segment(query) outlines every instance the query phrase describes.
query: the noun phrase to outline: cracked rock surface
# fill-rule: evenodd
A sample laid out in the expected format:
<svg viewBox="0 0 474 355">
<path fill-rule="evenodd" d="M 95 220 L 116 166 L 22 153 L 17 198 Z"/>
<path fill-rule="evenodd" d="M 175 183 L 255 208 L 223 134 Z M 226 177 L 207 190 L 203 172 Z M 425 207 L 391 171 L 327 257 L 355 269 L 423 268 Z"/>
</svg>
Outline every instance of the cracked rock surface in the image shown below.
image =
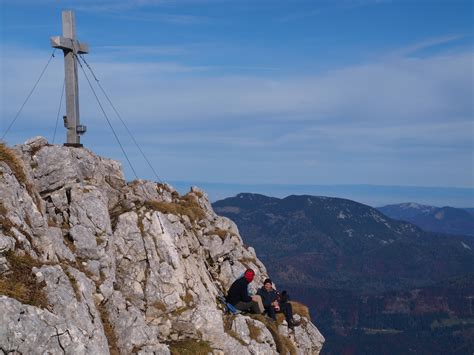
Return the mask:
<svg viewBox="0 0 474 355">
<path fill-rule="evenodd" d="M 304 318 L 301 326 L 290 332 L 284 324 L 270 329 L 262 319 L 244 315 L 232 316 L 225 313 L 221 304 L 216 299 L 248 266 L 256 271 L 254 290 L 268 276 L 265 267 L 257 257 L 253 248 L 244 246 L 235 223 L 214 213 L 205 192 L 193 186 L 188 194 L 181 196 L 169 185 L 140 180 L 126 182 L 119 163 L 95 155 L 87 149 L 49 145 L 45 138 L 36 137 L 15 148 L 0 147 L 4 152 L 0 160 L 0 349 L 5 353 L 32 354 L 167 354 L 183 346 L 204 346 L 207 352 L 217 354 L 271 354 L 275 353 L 318 354 L 325 340 L 314 324 Z"/>
</svg>

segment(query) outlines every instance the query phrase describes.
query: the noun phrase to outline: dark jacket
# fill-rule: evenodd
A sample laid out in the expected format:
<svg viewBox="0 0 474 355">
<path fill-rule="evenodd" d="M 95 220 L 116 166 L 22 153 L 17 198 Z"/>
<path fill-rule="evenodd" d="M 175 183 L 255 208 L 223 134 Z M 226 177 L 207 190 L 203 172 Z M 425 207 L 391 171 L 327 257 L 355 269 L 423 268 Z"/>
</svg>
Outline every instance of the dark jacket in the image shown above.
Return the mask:
<svg viewBox="0 0 474 355">
<path fill-rule="evenodd" d="M 235 305 L 240 302 L 251 302 L 252 298 L 248 294 L 248 285 L 249 283 L 243 276 L 235 281 L 231 286 L 228 292 L 226 299 L 230 304 Z"/>
<path fill-rule="evenodd" d="M 278 295 L 276 291 L 272 288 L 271 290 L 267 292 L 263 286 L 262 288 L 261 288 L 257 291 L 257 295 L 260 295 L 262 299 L 262 304 L 263 302 L 264 307 L 270 307 L 273 302 L 278 299 Z"/>
</svg>

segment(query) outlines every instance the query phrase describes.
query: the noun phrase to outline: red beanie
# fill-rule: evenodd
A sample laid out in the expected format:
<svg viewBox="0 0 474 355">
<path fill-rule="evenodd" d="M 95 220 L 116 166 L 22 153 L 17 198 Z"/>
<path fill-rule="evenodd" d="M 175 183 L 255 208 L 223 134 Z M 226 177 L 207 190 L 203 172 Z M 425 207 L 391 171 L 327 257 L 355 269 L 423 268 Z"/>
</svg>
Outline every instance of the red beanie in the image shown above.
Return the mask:
<svg viewBox="0 0 474 355">
<path fill-rule="evenodd" d="M 251 269 L 247 269 L 244 274 L 244 277 L 249 283 L 253 281 L 255 274 L 255 272 Z"/>
</svg>

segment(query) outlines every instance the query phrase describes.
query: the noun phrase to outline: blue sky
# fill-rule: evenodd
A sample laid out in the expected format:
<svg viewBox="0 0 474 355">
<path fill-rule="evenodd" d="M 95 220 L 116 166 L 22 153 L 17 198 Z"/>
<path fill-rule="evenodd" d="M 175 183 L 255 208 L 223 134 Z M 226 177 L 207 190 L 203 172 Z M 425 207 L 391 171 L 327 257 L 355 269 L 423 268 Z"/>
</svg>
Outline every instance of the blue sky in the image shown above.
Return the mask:
<svg viewBox="0 0 474 355">
<path fill-rule="evenodd" d="M 63 8 L 76 11 L 78 37 L 89 44 L 90 52 L 86 58 L 162 180 L 232 184 L 335 185 L 354 184 L 474 188 L 473 132 L 473 1 L 334 0 L 330 1 L 125 0 L 107 1 L 0 0 L 1 40 L 0 133 L 4 133 L 51 54 L 49 37 L 61 34 L 60 13 Z M 18 144 L 35 135 L 42 135 L 52 141 L 63 78 L 62 56 L 58 51 L 42 80 L 6 139 L 8 144 Z M 81 120 L 89 129 L 81 142 L 95 152 L 122 161 L 128 178 L 133 177 L 82 75 L 80 79 Z M 154 180 L 154 175 L 103 99 L 104 104 L 140 177 Z M 60 124 L 55 143 L 63 143 L 65 133 Z"/>
</svg>

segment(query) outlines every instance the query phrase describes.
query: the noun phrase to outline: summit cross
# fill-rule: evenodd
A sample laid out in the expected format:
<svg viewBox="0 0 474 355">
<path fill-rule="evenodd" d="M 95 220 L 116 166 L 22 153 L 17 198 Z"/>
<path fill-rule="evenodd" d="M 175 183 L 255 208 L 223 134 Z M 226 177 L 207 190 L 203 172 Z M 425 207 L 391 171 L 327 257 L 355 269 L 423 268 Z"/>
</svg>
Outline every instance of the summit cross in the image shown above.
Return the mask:
<svg viewBox="0 0 474 355">
<path fill-rule="evenodd" d="M 65 81 L 66 93 L 66 109 L 65 126 L 67 130 L 67 141 L 64 145 L 69 146 L 82 147 L 80 140 L 80 136 L 86 132 L 86 126 L 80 125 L 79 104 L 78 75 L 78 69 L 77 54 L 88 54 L 88 45 L 84 43 L 80 43 L 76 38 L 76 32 L 75 15 L 73 11 L 67 10 L 62 12 L 62 27 L 63 35 L 50 38 L 52 47 L 62 49 L 64 54 Z"/>
</svg>

